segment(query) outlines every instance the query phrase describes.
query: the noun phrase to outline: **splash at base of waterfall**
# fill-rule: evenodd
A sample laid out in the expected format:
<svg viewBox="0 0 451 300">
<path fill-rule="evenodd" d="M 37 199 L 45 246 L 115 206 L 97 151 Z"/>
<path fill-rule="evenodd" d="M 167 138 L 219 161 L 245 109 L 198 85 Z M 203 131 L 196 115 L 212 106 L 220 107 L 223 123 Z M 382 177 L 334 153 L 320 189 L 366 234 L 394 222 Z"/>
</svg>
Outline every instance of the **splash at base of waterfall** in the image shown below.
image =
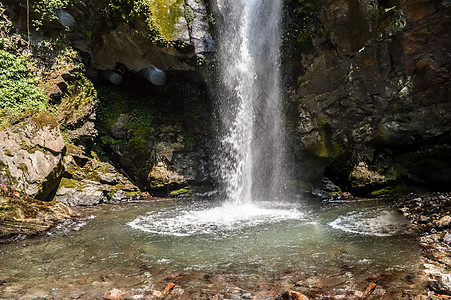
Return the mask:
<svg viewBox="0 0 451 300">
<path fill-rule="evenodd" d="M 305 220 L 305 215 L 301 211 L 299 206 L 287 204 L 275 204 L 262 202 L 257 205 L 253 204 L 226 204 L 222 206 L 207 208 L 199 206 L 187 211 L 170 209 L 148 212 L 146 215 L 140 216 L 128 224 L 132 228 L 155 234 L 179 236 L 186 236 L 204 234 L 214 234 L 222 236 L 235 231 L 264 224 L 270 224 L 282 222 L 290 220 Z"/>
</svg>

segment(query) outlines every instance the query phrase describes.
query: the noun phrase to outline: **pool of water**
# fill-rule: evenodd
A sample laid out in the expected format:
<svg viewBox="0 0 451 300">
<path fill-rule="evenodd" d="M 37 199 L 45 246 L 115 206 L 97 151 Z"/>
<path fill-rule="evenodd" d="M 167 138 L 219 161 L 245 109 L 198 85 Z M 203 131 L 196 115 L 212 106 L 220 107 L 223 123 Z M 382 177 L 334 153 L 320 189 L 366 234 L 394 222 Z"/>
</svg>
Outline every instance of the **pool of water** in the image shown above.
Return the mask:
<svg viewBox="0 0 451 300">
<path fill-rule="evenodd" d="M 412 233 L 409 222 L 386 202 L 368 201 L 334 204 L 323 204 L 319 201 L 306 199 L 277 204 L 265 203 L 241 205 L 223 205 L 214 201 L 175 200 L 153 201 L 86 208 L 80 211 L 81 217 L 61 225 L 50 232 L 26 240 L 0 245 L 0 299 L 54 299 L 71 298 L 91 299 L 114 287 L 128 289 L 139 288 L 145 285 L 160 289 L 165 286 L 163 278 L 182 274 L 192 277 L 184 288 L 191 288 L 205 284 L 205 275 L 230 273 L 253 280 L 273 282 L 283 274 L 293 272 L 302 277 L 321 276 L 325 277 L 340 276 L 357 284 L 370 276 L 383 276 L 392 278 L 394 288 L 412 288 L 412 282 L 406 283 L 404 278 L 414 278 L 419 271 L 420 259 L 417 239 Z"/>
</svg>

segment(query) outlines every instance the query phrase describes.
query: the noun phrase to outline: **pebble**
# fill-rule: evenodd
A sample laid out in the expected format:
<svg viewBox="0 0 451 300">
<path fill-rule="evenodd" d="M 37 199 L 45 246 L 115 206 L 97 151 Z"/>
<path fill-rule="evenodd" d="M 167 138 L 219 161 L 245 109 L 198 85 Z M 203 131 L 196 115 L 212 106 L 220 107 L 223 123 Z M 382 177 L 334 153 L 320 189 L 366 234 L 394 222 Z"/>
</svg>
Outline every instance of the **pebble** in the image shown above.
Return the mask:
<svg viewBox="0 0 451 300">
<path fill-rule="evenodd" d="M 444 242 L 450 244 L 451 242 L 451 235 L 450 233 L 446 233 L 446 234 L 443 239 Z"/>
<path fill-rule="evenodd" d="M 436 222 L 436 225 L 439 227 L 445 227 L 450 225 L 451 223 L 451 217 L 447 215 L 448 216 L 445 216 L 440 219 Z"/>
</svg>

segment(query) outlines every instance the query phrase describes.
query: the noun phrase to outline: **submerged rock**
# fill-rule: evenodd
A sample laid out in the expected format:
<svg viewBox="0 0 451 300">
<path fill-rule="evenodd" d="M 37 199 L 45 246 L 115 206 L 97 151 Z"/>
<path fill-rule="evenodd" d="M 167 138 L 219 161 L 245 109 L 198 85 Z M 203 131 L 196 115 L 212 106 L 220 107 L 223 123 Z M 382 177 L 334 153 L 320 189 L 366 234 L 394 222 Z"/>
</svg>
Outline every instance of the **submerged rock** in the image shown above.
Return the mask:
<svg viewBox="0 0 451 300">
<path fill-rule="evenodd" d="M 121 300 L 128 299 L 128 295 L 129 296 L 125 291 L 117 289 L 112 289 L 114 290 L 109 291 L 102 296 L 104 300 Z"/>
<path fill-rule="evenodd" d="M 451 274 L 440 274 L 436 276 L 435 275 L 435 279 L 429 282 L 429 287 L 434 291 L 440 294 L 442 294 L 451 295 Z"/>
<path fill-rule="evenodd" d="M 451 225 L 451 216 L 447 215 L 439 219 L 436 223 L 437 226 L 441 228 L 444 227 L 449 227 L 447 226 Z"/>
</svg>

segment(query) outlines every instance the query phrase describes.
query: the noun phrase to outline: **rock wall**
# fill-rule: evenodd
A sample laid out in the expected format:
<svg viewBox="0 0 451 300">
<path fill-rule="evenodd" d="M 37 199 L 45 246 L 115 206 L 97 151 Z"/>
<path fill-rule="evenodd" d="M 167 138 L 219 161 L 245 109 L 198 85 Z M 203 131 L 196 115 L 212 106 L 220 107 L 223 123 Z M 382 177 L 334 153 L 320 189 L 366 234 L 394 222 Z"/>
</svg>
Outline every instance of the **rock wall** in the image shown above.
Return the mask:
<svg viewBox="0 0 451 300">
<path fill-rule="evenodd" d="M 37 72 L 42 81 L 40 85 L 56 109 L 57 121 L 65 140 L 69 143 L 67 154 L 58 157 L 58 177 L 51 189 L 54 193 L 58 187 L 55 199 L 70 205 L 90 205 L 114 200 L 127 199 L 140 193 L 137 186 L 156 195 L 166 195 L 173 190 L 182 188 L 188 185 L 211 185 L 213 181 L 210 156 L 212 151 L 212 110 L 209 90 L 203 78 L 206 68 L 204 57 L 213 49 L 213 41 L 210 32 L 205 2 L 176 0 L 170 3 L 163 1 L 132 1 L 116 6 L 104 1 L 71 1 L 56 3 L 57 7 L 43 7 L 41 2 L 30 2 L 31 46 L 31 56 L 38 68 Z M 2 2 L 5 6 L 7 15 L 14 25 L 16 32 L 27 33 L 26 4 L 17 1 L 7 0 Z"/>
<path fill-rule="evenodd" d="M 290 49 L 286 70 L 294 70 L 289 107 L 289 122 L 290 142 L 299 162 L 297 170 L 298 179 L 313 182 L 325 175 L 329 177 L 343 188 L 358 194 L 373 195 L 411 190 L 414 186 L 448 190 L 451 185 L 451 138 L 450 134 L 451 100 L 448 93 L 451 89 L 450 73 L 451 25 L 450 2 L 425 0 L 405 1 L 347 0 L 333 1 L 315 1 L 317 15 L 316 24 L 306 24 L 312 28 L 322 28 L 321 32 L 315 31 L 311 40 L 298 44 L 296 50 Z"/>
</svg>

